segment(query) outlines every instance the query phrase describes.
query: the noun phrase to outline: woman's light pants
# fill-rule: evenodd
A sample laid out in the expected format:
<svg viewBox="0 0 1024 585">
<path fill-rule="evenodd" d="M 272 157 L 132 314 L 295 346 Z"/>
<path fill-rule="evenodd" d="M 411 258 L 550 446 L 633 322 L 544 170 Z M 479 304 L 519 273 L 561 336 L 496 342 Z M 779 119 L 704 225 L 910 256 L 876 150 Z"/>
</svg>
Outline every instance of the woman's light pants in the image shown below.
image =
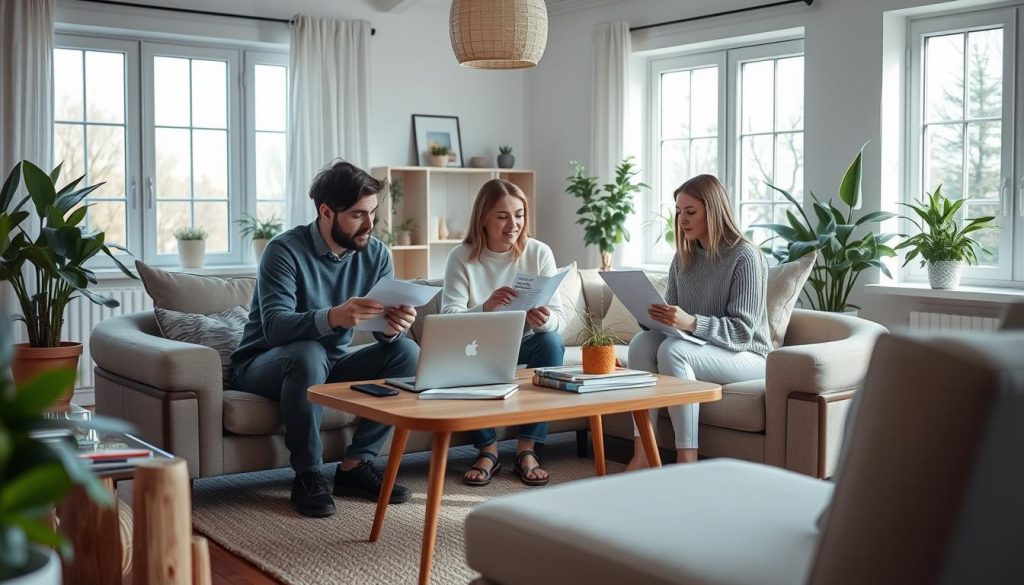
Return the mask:
<svg viewBox="0 0 1024 585">
<path fill-rule="evenodd" d="M 766 358 L 750 352 L 735 352 L 709 344 L 701 346 L 688 341 L 652 331 L 642 331 L 634 337 L 629 346 L 628 366 L 633 369 L 673 376 L 681 379 L 705 381 L 722 385 L 765 377 Z M 686 404 L 667 407 L 675 433 L 675 448 L 680 449 L 698 448 L 698 426 L 699 404 Z M 650 421 L 656 427 L 658 419 L 656 411 L 652 411 Z M 634 425 L 635 437 L 640 434 Z"/>
</svg>

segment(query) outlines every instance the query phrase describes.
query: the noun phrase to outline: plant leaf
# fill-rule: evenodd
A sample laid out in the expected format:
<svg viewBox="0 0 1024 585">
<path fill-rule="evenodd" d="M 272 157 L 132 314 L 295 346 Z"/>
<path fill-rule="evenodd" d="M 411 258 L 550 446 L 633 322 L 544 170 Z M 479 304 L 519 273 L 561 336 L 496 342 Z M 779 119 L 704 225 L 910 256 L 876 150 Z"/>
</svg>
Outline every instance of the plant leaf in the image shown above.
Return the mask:
<svg viewBox="0 0 1024 585">
<path fill-rule="evenodd" d="M 32 468 L 17 475 L 5 484 L 0 493 L 0 512 L 10 512 L 45 507 L 61 498 L 71 485 L 68 475 L 61 464 L 55 462 L 51 463 L 38 464 Z"/>
<path fill-rule="evenodd" d="M 861 199 L 862 163 L 863 150 L 867 143 L 864 144 L 848 168 L 842 180 L 839 191 L 840 200 L 853 210 L 859 208 Z"/>
</svg>

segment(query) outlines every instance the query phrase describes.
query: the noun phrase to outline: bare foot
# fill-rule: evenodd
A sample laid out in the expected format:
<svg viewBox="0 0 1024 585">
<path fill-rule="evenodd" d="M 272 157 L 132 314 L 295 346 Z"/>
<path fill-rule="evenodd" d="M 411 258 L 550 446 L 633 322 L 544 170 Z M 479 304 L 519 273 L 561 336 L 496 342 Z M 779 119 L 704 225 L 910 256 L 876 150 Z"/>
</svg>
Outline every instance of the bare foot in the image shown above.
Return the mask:
<svg viewBox="0 0 1024 585">
<path fill-rule="evenodd" d="M 633 471 L 643 469 L 650 467 L 645 457 L 639 456 L 634 456 L 627 465 L 624 471 Z"/>
</svg>

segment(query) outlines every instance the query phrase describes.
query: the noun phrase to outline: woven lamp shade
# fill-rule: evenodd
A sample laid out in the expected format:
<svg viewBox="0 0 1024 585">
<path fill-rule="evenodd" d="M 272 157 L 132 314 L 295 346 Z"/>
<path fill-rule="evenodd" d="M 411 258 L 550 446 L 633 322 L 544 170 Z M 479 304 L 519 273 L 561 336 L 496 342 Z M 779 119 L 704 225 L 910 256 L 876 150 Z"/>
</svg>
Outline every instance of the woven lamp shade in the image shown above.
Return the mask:
<svg viewBox="0 0 1024 585">
<path fill-rule="evenodd" d="M 535 66 L 542 57 L 546 44 L 548 25 L 546 6 L 544 0 L 453 0 L 450 15 L 450 37 L 454 53 L 460 64 L 466 67 L 482 69 L 517 69 Z"/>
</svg>

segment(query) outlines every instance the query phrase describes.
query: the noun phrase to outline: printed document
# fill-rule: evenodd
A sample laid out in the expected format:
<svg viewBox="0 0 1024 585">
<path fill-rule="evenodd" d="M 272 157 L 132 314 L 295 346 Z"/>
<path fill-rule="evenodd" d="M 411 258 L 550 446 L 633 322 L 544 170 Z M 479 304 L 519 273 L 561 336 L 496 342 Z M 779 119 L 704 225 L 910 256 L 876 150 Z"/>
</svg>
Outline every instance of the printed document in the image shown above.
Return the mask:
<svg viewBox="0 0 1024 585">
<path fill-rule="evenodd" d="M 513 286 L 516 290 L 517 294 L 510 303 L 498 310 L 505 311 L 521 310 L 526 312 L 534 308 L 547 306 L 571 267 L 571 265 L 560 269 L 553 275 L 548 277 L 518 273 L 515 278 Z"/>
<path fill-rule="evenodd" d="M 650 306 L 655 304 L 668 305 L 666 301 L 642 271 L 603 271 L 599 273 L 614 293 L 640 324 L 651 330 L 660 332 L 670 336 L 681 338 L 698 345 L 705 345 L 707 342 L 675 328 L 657 321 L 651 318 L 648 311 Z"/>
<path fill-rule="evenodd" d="M 379 302 L 387 309 L 398 306 L 405 305 L 412 307 L 418 307 L 426 304 L 441 291 L 442 287 L 428 286 L 389 278 L 385 278 L 378 281 L 365 297 Z M 377 331 L 383 332 L 388 325 L 384 313 L 355 325 L 354 330 Z"/>
</svg>

